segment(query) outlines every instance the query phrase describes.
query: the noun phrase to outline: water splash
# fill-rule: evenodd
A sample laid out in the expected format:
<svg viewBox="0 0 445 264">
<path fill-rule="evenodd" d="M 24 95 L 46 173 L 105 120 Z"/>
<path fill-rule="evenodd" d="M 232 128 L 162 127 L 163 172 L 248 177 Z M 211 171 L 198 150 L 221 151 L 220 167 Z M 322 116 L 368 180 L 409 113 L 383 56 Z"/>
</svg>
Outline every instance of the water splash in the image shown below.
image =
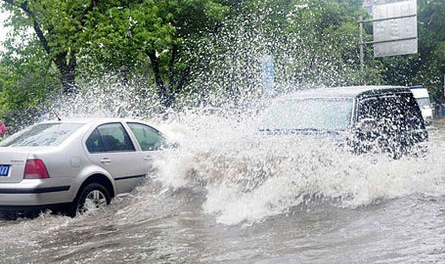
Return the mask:
<svg viewBox="0 0 445 264">
<path fill-rule="evenodd" d="M 271 216 L 288 212 L 294 208 L 306 209 L 321 203 L 327 203 L 334 206 L 353 208 L 377 203 L 382 200 L 406 196 L 417 193 L 436 196 L 444 194 L 445 186 L 445 168 L 439 165 L 444 163 L 443 143 L 435 136 L 431 139 L 429 156 L 422 158 L 405 157 L 399 160 L 390 160 L 386 155 L 367 155 L 357 156 L 337 148 L 334 142 L 326 138 L 300 137 L 295 135 L 267 136 L 257 134 L 256 117 L 257 109 L 255 104 L 245 105 L 241 108 L 231 106 L 221 107 L 206 106 L 185 109 L 181 111 L 170 111 L 167 115 L 159 113 L 158 105 L 151 103 L 157 99 L 143 99 L 134 95 L 135 88 L 119 84 L 90 86 L 95 88 L 53 106 L 65 117 L 122 116 L 146 119 L 179 144 L 180 148 L 163 151 L 154 159 L 154 171 L 149 173 L 155 181 L 148 181 L 147 185 L 160 184 L 159 190 L 170 190 L 159 196 L 173 200 L 176 191 L 186 189 L 203 198 L 202 207 L 203 212 L 216 217 L 217 222 L 229 225 L 243 223 L 250 224 L 263 221 Z M 135 217 L 145 218 L 147 212 L 134 209 L 143 201 L 152 199 L 152 193 L 137 192 L 132 199 L 135 203 L 126 204 L 130 211 L 135 210 Z"/>
<path fill-rule="evenodd" d="M 262 83 L 261 60 L 266 55 L 273 54 L 276 62 L 276 74 L 275 87 L 278 93 L 316 86 L 345 84 L 358 81 L 361 76 L 353 74 L 354 62 L 337 62 L 327 57 L 329 47 L 316 56 L 319 60 L 316 68 L 311 67 L 312 50 L 304 36 L 287 32 L 282 27 L 266 32 L 258 21 L 268 18 L 266 9 L 263 14 L 252 14 L 226 21 L 219 34 L 192 44 L 201 52 L 193 54 L 203 63 L 200 71 L 195 72 L 186 93 L 176 101 L 175 110 L 165 111 L 159 103 L 155 89 L 149 81 L 137 76 L 123 82 L 112 74 L 104 74 L 103 78 L 80 83 L 80 94 L 59 97 L 43 107 L 39 112 L 49 112 L 62 118 L 85 117 L 128 117 L 144 119 L 152 123 L 181 146 L 177 149 L 164 151 L 154 161 L 155 170 L 151 174 L 162 191 L 188 189 L 205 198 L 201 208 L 205 213 L 215 216 L 217 221 L 224 224 L 255 223 L 277 214 L 285 213 L 295 207 L 311 206 L 319 202 L 326 202 L 336 206 L 353 208 L 372 204 L 382 199 L 389 199 L 417 193 L 436 195 L 443 195 L 445 169 L 439 165 L 444 163 L 443 146 L 438 140 L 431 140 L 430 153 L 426 158 L 404 158 L 395 161 L 379 155 L 356 156 L 335 148 L 334 143 L 327 139 L 290 136 L 258 136 L 254 119 L 257 103 L 262 96 Z M 131 204 L 125 204 L 137 217 L 147 213 L 136 209 L 145 200 L 151 200 L 153 193 L 136 192 Z M 282 14 L 291 18 L 295 14 Z M 191 48 L 190 53 L 197 52 Z"/>
<path fill-rule="evenodd" d="M 328 139 L 293 136 L 259 136 L 254 133 L 251 123 L 239 119 L 191 114 L 182 116 L 179 124 L 174 122 L 170 123 L 176 132 L 181 125 L 184 133 L 177 138 L 181 146 L 178 150 L 167 152 L 154 164 L 157 170 L 156 179 L 163 184 L 177 189 L 201 187 L 206 189 L 206 200 L 203 205 L 204 212 L 215 215 L 218 222 L 226 224 L 253 223 L 266 219 L 270 216 L 287 212 L 297 206 L 309 206 L 321 202 L 326 202 L 335 206 L 354 208 L 371 204 L 384 200 L 419 193 L 426 195 L 445 195 L 444 176 L 445 168 L 439 165 L 444 161 L 443 144 L 433 138 L 430 143 L 430 153 L 424 158 L 405 157 L 398 160 L 389 159 L 386 155 L 371 154 L 358 156 L 336 148 L 335 143 Z M 167 124 L 164 129 L 169 129 Z"/>
</svg>

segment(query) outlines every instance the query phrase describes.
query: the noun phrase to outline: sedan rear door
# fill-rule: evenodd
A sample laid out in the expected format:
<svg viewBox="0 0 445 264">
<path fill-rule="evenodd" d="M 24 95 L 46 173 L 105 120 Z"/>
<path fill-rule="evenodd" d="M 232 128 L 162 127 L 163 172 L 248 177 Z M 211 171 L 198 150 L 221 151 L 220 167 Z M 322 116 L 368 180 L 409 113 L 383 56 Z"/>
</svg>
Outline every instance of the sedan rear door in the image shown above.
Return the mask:
<svg viewBox="0 0 445 264">
<path fill-rule="evenodd" d="M 144 166 L 144 155 L 139 151 L 137 151 L 132 141 L 124 127 L 120 122 L 101 124 L 95 129 L 91 133 L 86 141 L 86 145 L 89 159 L 94 163 L 107 171 L 111 174 L 115 181 L 118 193 L 123 193 L 130 192 L 147 173 L 146 166 Z"/>
</svg>

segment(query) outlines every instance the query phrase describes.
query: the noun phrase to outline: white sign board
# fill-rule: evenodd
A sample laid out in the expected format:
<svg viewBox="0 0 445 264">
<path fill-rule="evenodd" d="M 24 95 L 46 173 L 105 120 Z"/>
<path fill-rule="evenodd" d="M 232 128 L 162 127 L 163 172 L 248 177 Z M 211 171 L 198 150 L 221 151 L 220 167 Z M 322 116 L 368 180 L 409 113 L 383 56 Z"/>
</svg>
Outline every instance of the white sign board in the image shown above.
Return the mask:
<svg viewBox="0 0 445 264">
<path fill-rule="evenodd" d="M 373 20 L 377 20 L 382 19 L 382 21 L 373 21 L 374 57 L 380 57 L 401 55 L 417 53 L 418 48 L 417 37 L 417 5 L 416 0 L 411 0 L 409 1 L 405 1 L 379 5 L 374 5 L 372 10 Z"/>
</svg>

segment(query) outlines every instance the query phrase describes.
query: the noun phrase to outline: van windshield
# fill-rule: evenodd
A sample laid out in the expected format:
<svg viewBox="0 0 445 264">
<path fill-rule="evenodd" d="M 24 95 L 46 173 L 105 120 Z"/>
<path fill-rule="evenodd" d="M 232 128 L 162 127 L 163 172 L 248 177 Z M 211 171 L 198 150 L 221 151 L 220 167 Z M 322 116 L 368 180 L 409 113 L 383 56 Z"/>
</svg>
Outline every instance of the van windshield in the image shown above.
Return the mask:
<svg viewBox="0 0 445 264">
<path fill-rule="evenodd" d="M 37 147 L 56 146 L 63 142 L 67 138 L 82 126 L 85 124 L 79 123 L 42 123 L 35 125 L 31 126 L 11 136 L 0 143 L 0 147 Z"/>
<path fill-rule="evenodd" d="M 317 130 L 345 130 L 350 123 L 353 107 L 353 100 L 346 98 L 308 98 L 304 99 L 292 99 L 277 102 L 267 109 L 265 111 L 261 117 L 260 130 Z"/>
</svg>

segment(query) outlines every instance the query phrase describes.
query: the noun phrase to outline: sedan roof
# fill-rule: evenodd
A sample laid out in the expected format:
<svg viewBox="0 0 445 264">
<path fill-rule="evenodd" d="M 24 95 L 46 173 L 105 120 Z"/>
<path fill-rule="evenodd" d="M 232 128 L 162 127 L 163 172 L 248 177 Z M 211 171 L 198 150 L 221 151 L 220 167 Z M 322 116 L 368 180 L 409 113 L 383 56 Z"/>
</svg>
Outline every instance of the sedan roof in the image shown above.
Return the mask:
<svg viewBox="0 0 445 264">
<path fill-rule="evenodd" d="M 143 120 L 139 120 L 128 118 L 106 118 L 100 117 L 102 118 L 71 118 L 59 120 L 50 120 L 42 122 L 43 123 L 79 123 L 83 124 L 92 123 L 98 123 L 117 122 L 144 122 Z"/>
<path fill-rule="evenodd" d="M 348 87 L 338 87 L 326 88 L 312 89 L 302 90 L 285 95 L 281 99 L 290 99 L 313 98 L 354 98 L 359 96 L 374 95 L 392 93 L 410 93 L 410 89 L 406 87 L 396 86 L 350 86 Z"/>
</svg>

